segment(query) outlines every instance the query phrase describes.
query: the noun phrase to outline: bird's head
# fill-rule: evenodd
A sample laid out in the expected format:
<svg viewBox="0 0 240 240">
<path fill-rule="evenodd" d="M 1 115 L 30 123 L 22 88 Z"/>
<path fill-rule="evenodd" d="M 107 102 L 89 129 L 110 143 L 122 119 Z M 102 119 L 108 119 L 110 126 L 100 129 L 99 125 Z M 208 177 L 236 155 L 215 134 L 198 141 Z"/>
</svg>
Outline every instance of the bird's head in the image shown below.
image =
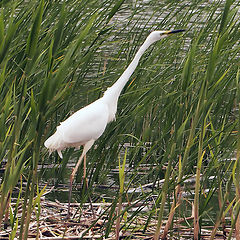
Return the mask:
<svg viewBox="0 0 240 240">
<path fill-rule="evenodd" d="M 185 31 L 186 30 L 180 29 L 179 30 L 175 30 L 163 31 L 153 31 L 148 37 L 148 39 L 152 41 L 153 42 L 155 42 L 166 37 L 174 34 L 177 33 Z"/>
</svg>

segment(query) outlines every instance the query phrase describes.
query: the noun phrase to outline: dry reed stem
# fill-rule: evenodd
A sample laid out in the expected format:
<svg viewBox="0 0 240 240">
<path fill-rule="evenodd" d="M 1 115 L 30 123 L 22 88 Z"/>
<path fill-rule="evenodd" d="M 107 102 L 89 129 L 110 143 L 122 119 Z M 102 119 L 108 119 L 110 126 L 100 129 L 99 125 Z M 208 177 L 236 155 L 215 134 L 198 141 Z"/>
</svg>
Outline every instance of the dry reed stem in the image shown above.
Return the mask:
<svg viewBox="0 0 240 240">
<path fill-rule="evenodd" d="M 167 239 L 167 235 L 170 227 L 173 221 L 174 214 L 176 209 L 180 204 L 181 200 L 181 187 L 179 183 L 176 188 L 176 201 L 174 201 L 171 207 L 170 213 L 166 224 L 164 229 L 163 236 L 162 234 L 161 239 L 163 240 Z"/>
<path fill-rule="evenodd" d="M 236 240 L 240 240 L 240 214 L 238 214 L 238 217 L 236 223 Z"/>
</svg>

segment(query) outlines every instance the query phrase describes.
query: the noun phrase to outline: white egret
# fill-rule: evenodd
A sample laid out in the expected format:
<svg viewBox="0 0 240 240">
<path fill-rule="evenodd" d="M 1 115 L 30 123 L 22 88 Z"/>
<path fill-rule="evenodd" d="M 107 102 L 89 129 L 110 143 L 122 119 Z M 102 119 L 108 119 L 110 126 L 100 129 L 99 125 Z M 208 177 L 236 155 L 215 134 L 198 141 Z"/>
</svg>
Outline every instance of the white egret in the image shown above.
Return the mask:
<svg viewBox="0 0 240 240">
<path fill-rule="evenodd" d="M 88 151 L 94 143 L 103 133 L 108 123 L 114 120 L 117 108 L 118 99 L 122 90 L 137 66 L 140 59 L 143 54 L 153 43 L 170 35 L 176 33 L 182 32 L 185 30 L 173 30 L 171 31 L 153 31 L 147 38 L 136 54 L 133 60 L 117 81 L 105 91 L 102 97 L 76 112 L 58 126 L 56 132 L 45 141 L 44 145 L 49 149 L 50 153 L 56 150 L 61 158 L 63 157 L 61 151 L 69 147 L 79 148 L 83 144 L 83 151 L 70 177 L 69 205 L 68 206 L 68 217 L 70 213 L 70 205 L 72 189 L 72 183 L 77 170 L 84 158 L 84 172 L 83 176 L 86 180 L 86 155 Z"/>
</svg>

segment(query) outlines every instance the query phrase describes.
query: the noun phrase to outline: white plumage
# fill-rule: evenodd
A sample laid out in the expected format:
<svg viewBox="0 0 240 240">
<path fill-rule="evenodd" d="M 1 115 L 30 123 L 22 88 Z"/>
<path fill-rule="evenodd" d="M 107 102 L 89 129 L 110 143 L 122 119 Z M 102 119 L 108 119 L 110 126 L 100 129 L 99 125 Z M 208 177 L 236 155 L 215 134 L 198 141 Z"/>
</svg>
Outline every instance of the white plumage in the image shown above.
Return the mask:
<svg viewBox="0 0 240 240">
<path fill-rule="evenodd" d="M 58 126 L 56 131 L 51 137 L 46 140 L 44 144 L 49 150 L 51 152 L 56 150 L 62 159 L 62 155 L 61 151 L 68 147 L 73 147 L 77 148 L 82 145 L 86 144 L 90 140 L 97 140 L 101 136 L 105 129 L 108 122 L 109 111 L 107 106 L 104 102 L 102 98 L 79 110 L 72 115 Z"/>
<path fill-rule="evenodd" d="M 86 172 L 86 154 L 87 152 L 98 138 L 102 135 L 108 123 L 114 120 L 117 109 L 117 103 L 121 92 L 125 85 L 136 68 L 141 57 L 148 47 L 155 42 L 170 35 L 170 34 L 185 31 L 183 30 L 174 30 L 172 31 L 155 31 L 150 34 L 145 41 L 136 54 L 133 60 L 117 81 L 113 85 L 113 86 L 107 89 L 101 98 L 81 109 L 68 118 L 58 126 L 55 133 L 45 141 L 44 145 L 49 149 L 50 153 L 56 150 L 61 158 L 63 157 L 61 151 L 68 147 L 73 147 L 77 148 L 82 145 L 84 146 L 83 151 L 70 177 L 69 205 L 68 206 L 68 217 L 70 213 L 70 204 L 72 188 L 72 182 L 75 174 L 84 157 L 84 179 Z"/>
</svg>

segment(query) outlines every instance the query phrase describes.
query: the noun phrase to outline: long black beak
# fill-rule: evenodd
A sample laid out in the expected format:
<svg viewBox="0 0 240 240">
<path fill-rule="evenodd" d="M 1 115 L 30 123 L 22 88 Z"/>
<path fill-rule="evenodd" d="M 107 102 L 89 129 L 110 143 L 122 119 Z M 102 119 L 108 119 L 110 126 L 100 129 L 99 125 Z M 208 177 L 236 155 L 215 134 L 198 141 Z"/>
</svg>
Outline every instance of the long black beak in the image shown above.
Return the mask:
<svg viewBox="0 0 240 240">
<path fill-rule="evenodd" d="M 184 32 L 186 30 L 182 29 L 178 29 L 180 30 L 171 30 L 166 32 L 166 34 L 171 34 L 175 33 Z"/>
</svg>

